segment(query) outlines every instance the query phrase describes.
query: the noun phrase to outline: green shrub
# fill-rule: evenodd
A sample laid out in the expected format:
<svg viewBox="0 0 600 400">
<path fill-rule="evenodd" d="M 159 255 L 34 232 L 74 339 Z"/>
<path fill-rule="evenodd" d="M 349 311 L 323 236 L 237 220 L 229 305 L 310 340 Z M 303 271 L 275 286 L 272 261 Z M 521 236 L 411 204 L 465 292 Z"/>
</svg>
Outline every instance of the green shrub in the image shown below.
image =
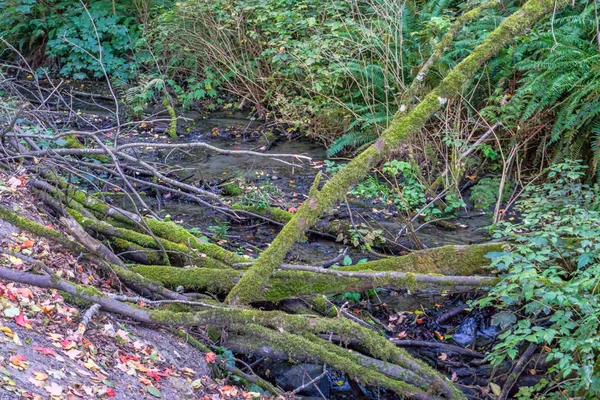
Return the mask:
<svg viewBox="0 0 600 400">
<path fill-rule="evenodd" d="M 0 2 L 0 17 L 4 23 L 0 27 L 0 35 L 8 42 L 26 55 L 38 54 L 37 63 L 43 66 L 48 64 L 41 55 L 47 56 L 58 65 L 60 74 L 76 79 L 105 77 L 102 65 L 111 78 L 122 80 L 130 78 L 135 68 L 131 61 L 131 54 L 133 46 L 139 35 L 139 31 L 134 12 L 130 8 L 131 2 L 96 1 L 90 2 L 87 11 L 79 1 L 68 1 L 54 0 L 41 2 L 34 0 L 8 0 Z"/>
<path fill-rule="evenodd" d="M 494 236 L 509 241 L 510 245 L 505 252 L 488 254 L 492 261 L 491 267 L 499 271 L 502 281 L 489 292 L 487 297 L 477 303 L 481 307 L 491 306 L 515 314 L 507 329 L 500 337 L 501 341 L 487 357 L 496 366 L 505 358 L 513 359 L 518 356 L 518 349 L 522 343 L 534 343 L 544 347 L 552 380 L 544 380 L 533 389 L 523 388 L 521 398 L 532 398 L 534 393 L 551 388 L 558 398 L 598 399 L 600 395 L 600 369 L 597 361 L 600 354 L 600 304 L 598 293 L 600 281 L 600 212 L 597 191 L 581 183 L 585 167 L 569 161 L 552 167 L 548 174 L 548 182 L 539 186 L 530 186 L 518 206 L 522 214 L 521 223 L 504 222 L 499 224 Z M 554 397 L 546 394 L 544 398 Z"/>
</svg>

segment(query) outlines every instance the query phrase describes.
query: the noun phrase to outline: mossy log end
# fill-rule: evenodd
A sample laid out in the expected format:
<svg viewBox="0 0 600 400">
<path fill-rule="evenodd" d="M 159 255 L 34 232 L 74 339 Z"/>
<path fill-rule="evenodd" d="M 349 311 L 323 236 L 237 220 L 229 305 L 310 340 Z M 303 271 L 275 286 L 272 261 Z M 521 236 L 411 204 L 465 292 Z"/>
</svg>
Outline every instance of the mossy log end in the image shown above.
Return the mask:
<svg viewBox="0 0 600 400">
<path fill-rule="evenodd" d="M 485 243 L 469 245 L 451 245 L 412 252 L 404 256 L 396 257 L 391 257 L 356 265 L 341 267 L 341 271 L 396 271 L 429 274 L 456 275 L 467 276 L 489 273 L 486 269 L 490 262 L 486 255 L 491 252 L 500 252 L 506 244 L 500 243 Z"/>
<path fill-rule="evenodd" d="M 317 190 L 319 177 L 307 199 L 294 216 L 284 227 L 280 233 L 248 272 L 232 290 L 227 299 L 228 304 L 247 304 L 261 293 L 272 273 L 283 260 L 295 242 L 301 239 L 309 228 L 314 225 L 322 214 L 331 208 L 344 197 L 350 186 L 364 178 L 375 165 L 419 131 L 429 119 L 448 99 L 459 94 L 464 84 L 471 79 L 480 68 L 516 37 L 531 27 L 555 8 L 561 9 L 568 4 L 568 0 L 529 0 L 517 11 L 503 21 L 495 30 L 446 76 L 440 84 L 434 89 L 408 114 L 398 111 L 390 125 L 376 142 L 356 157 L 338 172 L 321 190 Z"/>
</svg>

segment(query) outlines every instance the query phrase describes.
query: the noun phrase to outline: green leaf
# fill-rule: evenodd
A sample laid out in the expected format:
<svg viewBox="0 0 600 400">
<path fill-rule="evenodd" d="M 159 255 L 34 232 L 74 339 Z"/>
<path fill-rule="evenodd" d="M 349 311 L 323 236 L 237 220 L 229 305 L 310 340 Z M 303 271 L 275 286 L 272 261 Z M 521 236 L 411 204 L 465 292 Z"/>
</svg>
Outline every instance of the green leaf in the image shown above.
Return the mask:
<svg viewBox="0 0 600 400">
<path fill-rule="evenodd" d="M 158 398 L 162 398 L 162 394 L 161 393 L 156 387 L 152 386 L 147 386 L 146 389 L 146 391 L 154 397 Z"/>
</svg>

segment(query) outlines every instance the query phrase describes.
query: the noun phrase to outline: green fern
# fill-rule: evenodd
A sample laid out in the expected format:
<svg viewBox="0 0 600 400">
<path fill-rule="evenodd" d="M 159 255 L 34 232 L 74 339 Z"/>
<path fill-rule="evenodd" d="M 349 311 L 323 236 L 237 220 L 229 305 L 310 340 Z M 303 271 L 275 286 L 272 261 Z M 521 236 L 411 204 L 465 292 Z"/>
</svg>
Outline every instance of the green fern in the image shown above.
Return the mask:
<svg viewBox="0 0 600 400">
<path fill-rule="evenodd" d="M 343 135 L 334 141 L 330 146 L 327 151 L 327 155 L 330 157 L 335 156 L 343 152 L 349 147 L 361 147 L 367 145 L 371 143 L 377 139 L 377 135 L 372 133 L 368 133 L 361 131 L 352 131 Z"/>
</svg>

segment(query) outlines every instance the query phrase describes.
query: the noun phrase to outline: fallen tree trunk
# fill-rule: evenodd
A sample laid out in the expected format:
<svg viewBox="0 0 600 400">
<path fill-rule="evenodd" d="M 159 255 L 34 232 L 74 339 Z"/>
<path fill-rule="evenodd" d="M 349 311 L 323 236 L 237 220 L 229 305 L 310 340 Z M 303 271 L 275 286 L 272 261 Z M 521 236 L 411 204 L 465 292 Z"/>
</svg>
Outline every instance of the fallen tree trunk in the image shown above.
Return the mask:
<svg viewBox="0 0 600 400">
<path fill-rule="evenodd" d="M 297 271 L 279 271 L 275 272 L 260 298 L 267 301 L 275 302 L 294 297 L 322 294 L 336 294 L 348 292 L 359 292 L 378 288 L 415 289 L 425 287 L 433 287 L 437 289 L 455 287 L 470 287 L 483 288 L 493 286 L 499 279 L 494 277 L 429 275 L 397 272 L 356 272 L 329 270 L 325 273 L 315 273 L 314 267 L 302 266 L 306 271 L 301 268 Z M 129 268 L 133 271 L 138 273 L 148 279 L 171 289 L 182 287 L 187 290 L 204 291 L 215 294 L 224 295 L 228 293 L 243 276 L 243 272 L 232 270 L 197 268 L 189 268 L 185 269 L 163 266 L 136 265 Z"/>
<path fill-rule="evenodd" d="M 422 363 L 415 360 L 374 331 L 348 320 L 291 315 L 275 311 L 269 312 L 250 309 L 230 308 L 216 302 L 206 304 L 188 301 L 187 297 L 164 288 L 163 284 L 174 288 L 186 282 L 204 290 L 225 294 L 235 285 L 235 280 L 243 276 L 244 271 L 231 268 L 178 268 L 167 266 L 123 266 L 108 264 L 105 271 L 114 273 L 133 288 L 139 286 L 190 307 L 201 307 L 201 311 L 175 312 L 165 309 L 148 310 L 129 305 L 92 288 L 72 284 L 54 276 L 48 277 L 0 268 L 0 278 L 47 288 L 54 288 L 101 306 L 103 310 L 128 316 L 141 322 L 171 325 L 204 325 L 258 338 L 264 345 L 275 346 L 290 357 L 310 356 L 358 379 L 365 384 L 378 385 L 397 392 L 401 396 L 421 399 L 464 398 L 455 388 L 437 373 Z M 273 281 L 268 297 L 274 301 L 296 296 L 371 288 L 382 286 L 413 287 L 421 280 L 428 284 L 451 284 L 472 283 L 478 279 L 481 285 L 491 284 L 493 279 L 482 277 L 451 277 L 400 272 L 385 272 L 398 268 L 415 268 L 415 261 L 427 258 L 430 267 L 443 268 L 446 256 L 446 265 L 451 266 L 464 255 L 470 254 L 478 269 L 486 263 L 485 252 L 498 248 L 499 244 L 477 246 L 434 249 L 440 255 L 424 257 L 424 252 L 411 253 L 395 262 L 387 259 L 364 264 L 369 268 L 359 272 L 348 268 L 330 270 L 303 266 L 283 265 Z M 79 238 L 80 243 L 89 243 L 88 249 L 56 231 L 17 215 L 0 206 L 0 217 L 23 229 L 59 242 L 66 248 L 80 253 L 97 252 L 96 257 L 103 257 L 104 248 L 89 238 Z M 371 356 L 392 364 L 389 368 L 408 371 L 399 378 L 388 377 L 381 365 L 366 366 L 360 356 L 347 355 L 346 351 L 323 340 L 315 341 L 311 335 L 332 334 L 344 341 L 357 340 Z M 111 225 L 103 221 L 103 231 L 112 232 Z M 71 227 L 74 234 L 78 235 L 78 227 Z M 422 385 L 426 382 L 434 382 L 434 385 Z M 97 232 L 88 225 L 88 231 Z"/>
<path fill-rule="evenodd" d="M 322 214 L 344 198 L 350 186 L 364 178 L 375 165 L 419 131 L 429 119 L 449 98 L 457 95 L 465 83 L 474 76 L 481 66 L 494 56 L 506 45 L 553 9 L 560 9 L 569 3 L 565 0 L 529 0 L 516 12 L 502 22 L 494 31 L 445 77 L 441 83 L 434 89 L 406 116 L 400 111 L 378 140 L 335 174 L 332 179 L 319 190 L 320 175 L 316 178 L 308 198 L 267 249 L 248 272 L 229 293 L 227 301 L 231 305 L 248 303 L 260 297 L 272 273 L 282 262 L 294 243 L 302 238 L 307 230 L 314 225 Z"/>
</svg>

